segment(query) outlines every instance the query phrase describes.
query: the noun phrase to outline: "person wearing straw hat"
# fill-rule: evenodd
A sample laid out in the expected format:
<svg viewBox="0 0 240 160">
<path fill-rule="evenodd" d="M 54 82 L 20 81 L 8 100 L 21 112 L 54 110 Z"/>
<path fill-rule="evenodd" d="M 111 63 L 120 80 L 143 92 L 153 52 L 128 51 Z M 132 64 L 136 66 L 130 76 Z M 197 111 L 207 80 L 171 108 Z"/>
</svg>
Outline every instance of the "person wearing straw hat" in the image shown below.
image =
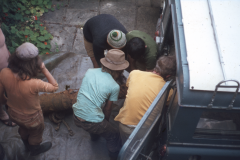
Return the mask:
<svg viewBox="0 0 240 160">
<path fill-rule="evenodd" d="M 107 147 L 109 152 L 109 156 L 113 159 L 116 159 L 119 151 L 121 147 L 121 139 L 119 133 L 109 122 L 111 111 L 113 101 L 117 101 L 120 88 L 116 81 L 122 73 L 129 65 L 128 61 L 125 58 L 125 54 L 120 50 L 116 49 L 112 49 L 107 52 L 105 57 L 100 60 L 103 68 L 88 69 L 83 79 L 77 98 L 77 102 L 73 105 L 74 119 L 76 126 L 80 127 L 90 133 L 91 139 L 93 141 L 95 141 L 101 136 L 106 139 L 107 143 Z M 102 110 L 101 107 L 106 101 L 106 103 Z"/>
<path fill-rule="evenodd" d="M 41 144 L 44 127 L 44 119 L 41 108 L 38 93 L 41 92 L 55 92 L 58 88 L 58 84 L 49 71 L 45 67 L 44 63 L 43 63 L 38 55 L 38 48 L 31 43 L 27 42 L 19 46 L 10 56 L 8 60 L 9 63 L 7 68 L 2 69 L 0 73 L 0 104 L 8 104 L 8 111 L 10 119 L 14 122 L 19 126 L 18 131 L 27 151 L 30 151 L 30 155 L 33 156 L 39 155 L 41 153 L 45 152 L 51 148 L 52 144 L 51 142 L 46 142 Z M 44 74 L 48 81 L 48 83 L 36 78 L 39 72 Z M 5 96 L 5 91 L 7 95 L 7 99 Z"/>
<path fill-rule="evenodd" d="M 84 43 L 88 56 L 90 57 L 93 64 L 94 68 L 99 68 L 101 64 L 100 59 L 104 57 L 104 50 L 108 49 L 119 49 L 123 50 L 123 49 L 126 44 L 126 38 L 125 33 L 126 35 L 127 31 L 123 25 L 113 16 L 108 14 L 101 14 L 99 15 L 94 17 L 88 20 L 85 24 L 83 28 Z"/>
<path fill-rule="evenodd" d="M 122 144 L 124 144 L 128 138 L 150 106 L 157 95 L 164 85 L 166 81 L 167 81 L 175 77 L 176 71 L 176 61 L 175 56 L 164 56 L 160 57 L 154 69 L 154 71 L 150 72 L 135 70 L 130 73 L 126 84 L 128 88 L 126 98 L 123 106 L 120 110 L 118 115 L 116 116 L 114 120 L 119 122 L 119 129 L 122 141 Z M 173 93 L 170 91 L 169 96 Z M 168 102 L 169 100 L 171 98 L 168 98 Z"/>
</svg>

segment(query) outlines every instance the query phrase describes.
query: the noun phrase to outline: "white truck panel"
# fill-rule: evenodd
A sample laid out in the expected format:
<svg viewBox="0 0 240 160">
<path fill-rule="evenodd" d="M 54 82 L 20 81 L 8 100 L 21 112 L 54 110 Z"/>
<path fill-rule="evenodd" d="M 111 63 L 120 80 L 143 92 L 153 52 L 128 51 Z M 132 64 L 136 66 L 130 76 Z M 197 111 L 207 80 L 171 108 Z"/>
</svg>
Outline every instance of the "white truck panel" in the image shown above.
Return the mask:
<svg viewBox="0 0 240 160">
<path fill-rule="evenodd" d="M 224 69 L 225 70 L 226 80 L 236 80 L 240 81 L 240 49 L 239 51 L 240 45 L 240 1 L 238 0 L 210 0 L 210 1 L 212 8 L 213 18 L 214 16 L 215 27 L 218 39 L 219 44 L 219 48 L 222 56 Z M 228 85 L 230 84 L 229 82 Z"/>
<path fill-rule="evenodd" d="M 240 18 L 237 17 L 240 16 L 240 1 L 236 0 L 209 0 L 210 8 L 207 0 L 181 0 L 181 5 L 185 38 L 186 43 L 187 57 L 189 67 L 190 81 L 189 89 L 213 91 L 218 83 L 223 80 L 229 80 L 234 79 L 240 81 L 240 55 L 237 49 L 240 44 Z M 221 91 L 233 91 L 236 89 L 221 89 Z M 212 20 L 210 14 L 210 13 L 212 13 Z"/>
</svg>

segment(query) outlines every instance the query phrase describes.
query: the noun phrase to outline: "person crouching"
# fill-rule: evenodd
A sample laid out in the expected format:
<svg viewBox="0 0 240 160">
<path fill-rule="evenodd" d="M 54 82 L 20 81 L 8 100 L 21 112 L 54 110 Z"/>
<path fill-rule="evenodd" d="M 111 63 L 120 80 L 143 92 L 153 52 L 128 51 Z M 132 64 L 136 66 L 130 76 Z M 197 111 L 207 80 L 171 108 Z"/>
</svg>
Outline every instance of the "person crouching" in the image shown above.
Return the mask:
<svg viewBox="0 0 240 160">
<path fill-rule="evenodd" d="M 137 70 L 130 72 L 126 85 L 128 88 L 126 98 L 123 106 L 120 110 L 118 115 L 116 116 L 114 120 L 119 122 L 119 129 L 123 145 L 125 143 L 146 112 L 160 91 L 168 80 L 175 78 L 176 72 L 176 60 L 175 56 L 163 56 L 158 59 L 155 67 L 152 72 L 148 72 Z M 169 95 L 167 101 L 167 105 L 169 102 L 171 94 L 172 96 L 172 92 L 170 89 Z"/>
<path fill-rule="evenodd" d="M 9 63 L 8 68 L 4 68 L 0 73 L 0 105 L 5 103 L 9 106 L 8 111 L 10 119 L 14 122 L 19 126 L 18 132 L 26 148 L 30 153 L 31 156 L 35 156 L 48 150 L 51 148 L 52 144 L 51 142 L 46 142 L 41 145 L 44 128 L 44 118 L 42 112 L 38 95 L 38 92 L 53 92 L 58 89 L 58 85 L 56 81 L 46 68 L 44 64 L 41 60 L 38 55 L 38 48 L 30 43 L 26 42 L 19 46 L 13 54 L 8 59 Z M 40 71 L 47 77 L 48 82 L 45 82 L 39 79 L 34 79 Z M 5 91 L 7 95 L 7 98 L 3 96 Z"/>
<path fill-rule="evenodd" d="M 107 52 L 105 57 L 100 60 L 102 68 L 93 69 L 89 69 L 86 73 L 83 79 L 77 98 L 77 102 L 73 105 L 74 117 L 74 121 L 77 126 L 82 128 L 91 134 L 91 140 L 95 141 L 101 136 L 106 139 L 110 158 L 112 159 L 116 159 L 121 148 L 121 140 L 119 132 L 109 123 L 110 114 L 113 101 L 117 101 L 120 88 L 116 81 L 122 73 L 129 65 L 128 61 L 125 60 L 125 54 L 120 50 L 116 49 L 112 49 Z M 103 111 L 101 107 L 106 101 L 106 104 L 103 109 Z"/>
</svg>

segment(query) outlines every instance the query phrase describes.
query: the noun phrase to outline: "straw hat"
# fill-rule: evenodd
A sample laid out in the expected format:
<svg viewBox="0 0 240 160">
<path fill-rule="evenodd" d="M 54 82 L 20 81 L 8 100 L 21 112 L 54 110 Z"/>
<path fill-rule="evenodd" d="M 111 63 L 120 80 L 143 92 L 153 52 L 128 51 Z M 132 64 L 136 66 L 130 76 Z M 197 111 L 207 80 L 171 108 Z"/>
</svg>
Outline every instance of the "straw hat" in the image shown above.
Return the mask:
<svg viewBox="0 0 240 160">
<path fill-rule="evenodd" d="M 120 49 L 124 47 L 126 44 L 126 37 L 124 33 L 122 31 L 118 30 L 113 30 L 111 31 L 110 31 L 107 37 L 107 41 L 110 46 L 116 49 Z"/>
<path fill-rule="evenodd" d="M 101 61 L 102 65 L 112 70 L 122 70 L 126 69 L 129 65 L 129 63 L 126 59 L 125 61 L 125 55 L 123 51 L 116 49 L 112 49 L 108 51 L 105 57 L 106 58 L 101 58 L 100 63 Z"/>
<path fill-rule="evenodd" d="M 29 59 L 33 58 L 37 56 L 39 52 L 38 53 L 38 49 L 34 44 L 27 42 L 25 42 L 16 49 L 16 56 L 21 59 Z"/>
</svg>

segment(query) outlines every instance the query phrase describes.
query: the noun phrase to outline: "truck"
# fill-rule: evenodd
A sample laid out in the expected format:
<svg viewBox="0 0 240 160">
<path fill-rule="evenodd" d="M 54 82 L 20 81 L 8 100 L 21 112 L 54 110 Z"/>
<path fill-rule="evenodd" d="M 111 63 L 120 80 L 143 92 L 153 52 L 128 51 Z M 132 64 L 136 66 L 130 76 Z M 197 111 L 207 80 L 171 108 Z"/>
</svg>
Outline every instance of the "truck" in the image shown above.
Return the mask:
<svg viewBox="0 0 240 160">
<path fill-rule="evenodd" d="M 240 160 L 240 97 L 239 93 L 240 70 L 240 56 L 238 48 L 240 45 L 239 41 L 240 33 L 240 1 L 236 0 L 165 0 L 161 15 L 162 15 L 159 30 L 159 37 L 157 37 L 159 50 L 159 55 L 175 54 L 177 63 L 177 75 L 175 80 L 168 81 L 159 93 L 147 111 L 122 148 L 117 160 L 178 160 Z M 166 105 L 166 101 L 170 89 L 174 90 L 169 106 Z"/>
</svg>

